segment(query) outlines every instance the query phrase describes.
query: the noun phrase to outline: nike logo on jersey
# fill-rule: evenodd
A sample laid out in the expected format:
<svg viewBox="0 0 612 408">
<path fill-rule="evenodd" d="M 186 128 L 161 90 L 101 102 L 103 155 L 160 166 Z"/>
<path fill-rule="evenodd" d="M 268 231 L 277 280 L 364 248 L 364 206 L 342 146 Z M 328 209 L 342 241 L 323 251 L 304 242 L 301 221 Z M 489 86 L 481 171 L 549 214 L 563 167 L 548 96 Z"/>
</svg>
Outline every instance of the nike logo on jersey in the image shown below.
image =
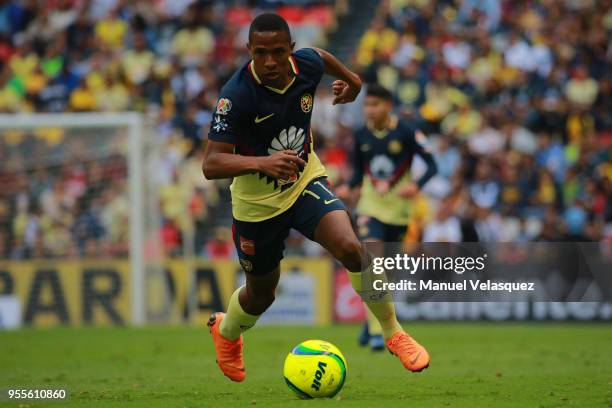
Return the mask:
<svg viewBox="0 0 612 408">
<path fill-rule="evenodd" d="M 324 200 L 325 205 L 327 205 L 331 203 L 339 200 L 339 198 L 335 198 L 335 199 L 328 200 Z"/>
<path fill-rule="evenodd" d="M 269 115 L 259 118 L 258 114 L 255 119 L 255 123 L 257 124 L 273 116 L 275 114 L 273 113 L 269 114 Z"/>
</svg>

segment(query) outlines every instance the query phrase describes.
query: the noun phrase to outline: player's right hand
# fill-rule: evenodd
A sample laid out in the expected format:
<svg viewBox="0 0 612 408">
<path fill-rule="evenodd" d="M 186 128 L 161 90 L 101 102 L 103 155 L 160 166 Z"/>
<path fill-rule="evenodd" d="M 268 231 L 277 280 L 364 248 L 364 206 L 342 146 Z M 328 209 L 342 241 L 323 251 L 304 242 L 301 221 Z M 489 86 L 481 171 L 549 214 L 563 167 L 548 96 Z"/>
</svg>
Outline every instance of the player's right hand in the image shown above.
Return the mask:
<svg viewBox="0 0 612 408">
<path fill-rule="evenodd" d="M 297 152 L 293 150 L 283 150 L 268 156 L 263 156 L 259 158 L 260 162 L 259 165 L 261 170 L 260 171 L 267 175 L 276 179 L 287 180 L 298 174 L 298 172 L 306 166 L 306 162 L 301 158 L 299 157 Z"/>
</svg>

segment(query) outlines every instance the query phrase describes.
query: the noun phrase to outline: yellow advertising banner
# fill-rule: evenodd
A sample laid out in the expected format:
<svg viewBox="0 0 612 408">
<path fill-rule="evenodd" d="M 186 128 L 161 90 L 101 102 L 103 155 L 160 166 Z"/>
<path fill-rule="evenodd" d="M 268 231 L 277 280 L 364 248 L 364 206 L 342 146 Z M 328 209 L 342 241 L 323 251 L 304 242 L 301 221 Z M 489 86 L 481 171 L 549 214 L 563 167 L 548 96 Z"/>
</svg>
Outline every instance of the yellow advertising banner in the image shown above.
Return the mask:
<svg viewBox="0 0 612 408">
<path fill-rule="evenodd" d="M 60 324 L 74 325 L 85 324 L 123 324 L 129 322 L 131 306 L 130 301 L 131 293 L 130 289 L 129 266 L 127 261 L 42 261 L 28 261 L 0 262 L 0 294 L 13 294 L 21 300 L 24 324 L 36 326 L 50 326 Z"/>
<path fill-rule="evenodd" d="M 74 325 L 116 325 L 129 324 L 132 314 L 132 289 L 128 260 L 74 260 L 66 261 L 42 260 L 38 261 L 0 261 L 0 295 L 7 294 L 15 295 L 21 302 L 24 324 L 33 326 Z M 238 264 L 235 260 L 208 261 L 200 260 L 176 259 L 148 266 L 145 275 L 145 310 L 148 323 L 173 324 L 184 323 L 203 324 L 213 311 L 225 310 L 230 294 L 245 280 Z M 317 324 L 330 324 L 332 316 L 332 264 L 328 259 L 286 258 L 281 264 L 283 275 L 277 300 L 268 323 L 299 322 Z M 301 302 L 288 301 L 292 295 L 300 296 Z M 301 286 L 299 292 L 287 290 L 297 285 Z"/>
</svg>

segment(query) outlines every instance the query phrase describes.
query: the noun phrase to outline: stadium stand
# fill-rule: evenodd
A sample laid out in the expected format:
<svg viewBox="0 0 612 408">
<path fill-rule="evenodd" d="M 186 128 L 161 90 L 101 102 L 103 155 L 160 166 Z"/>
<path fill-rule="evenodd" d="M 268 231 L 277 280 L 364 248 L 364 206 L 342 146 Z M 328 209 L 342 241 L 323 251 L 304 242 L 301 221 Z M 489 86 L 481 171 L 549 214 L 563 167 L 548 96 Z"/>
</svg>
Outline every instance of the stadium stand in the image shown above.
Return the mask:
<svg viewBox="0 0 612 408">
<path fill-rule="evenodd" d="M 394 91 L 398 114 L 417 123 L 429 136 L 441 171 L 416 201 L 413 240 L 425 239 L 436 241 L 612 240 L 612 1 L 583 0 L 549 1 L 468 0 L 384 0 L 376 7 L 361 38 L 355 38 L 352 62 L 367 82 L 378 82 Z M 0 2 L 0 112 L 41 112 L 140 111 L 151 121 L 152 136 L 164 149 L 154 177 L 163 181 L 159 192 L 162 220 L 159 232 L 167 255 L 181 254 L 185 223 L 195 224 L 194 250 L 200 257 L 234 257 L 229 224 L 227 184 L 205 181 L 200 172 L 201 152 L 218 90 L 232 72 L 249 58 L 244 47 L 249 20 L 262 9 L 274 9 L 288 20 L 298 47 L 313 45 L 325 46 L 339 10 L 350 20 L 358 1 L 288 1 L 212 2 L 186 0 L 126 1 L 118 0 L 7 0 Z M 127 253 L 125 159 L 112 153 L 99 160 L 98 150 L 111 151 L 117 135 L 100 134 L 85 145 L 56 128 L 31 133 L 7 132 L 0 139 L 0 259 L 121 256 Z M 351 172 L 346 152 L 350 150 L 352 130 L 361 125 L 359 103 L 332 110 L 329 90 L 321 88 L 312 118 L 320 154 L 336 184 L 346 179 Z M 287 244 L 290 253 L 316 253 L 319 249 L 293 235 Z M 179 210 L 188 201 L 189 215 Z"/>
</svg>

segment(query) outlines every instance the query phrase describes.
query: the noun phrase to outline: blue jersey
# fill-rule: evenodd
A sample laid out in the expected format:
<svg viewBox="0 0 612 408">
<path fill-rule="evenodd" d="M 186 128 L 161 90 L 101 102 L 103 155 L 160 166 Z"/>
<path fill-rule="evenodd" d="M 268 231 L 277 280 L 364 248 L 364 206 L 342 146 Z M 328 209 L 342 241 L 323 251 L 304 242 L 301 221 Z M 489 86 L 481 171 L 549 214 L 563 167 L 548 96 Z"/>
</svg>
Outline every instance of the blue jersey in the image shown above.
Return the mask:
<svg viewBox="0 0 612 408">
<path fill-rule="evenodd" d="M 400 197 L 398 193 L 401 186 L 412 181 L 410 170 L 415 154 L 421 156 L 428 166 L 427 172 L 417 181 L 420 188 L 436 173 L 436 165 L 429 149 L 427 140 L 424 134 L 407 123 L 392 116 L 390 125 L 387 129 L 376 130 L 366 126 L 356 132 L 354 136 L 354 149 L 352 157 L 353 166 L 353 176 L 349 182 L 349 186 L 353 187 L 362 184 L 361 197 L 357 207 L 358 213 L 376 218 L 385 223 L 395 225 L 406 225 L 409 221 L 412 214 L 411 202 Z M 376 186 L 384 182 L 388 187 L 388 191 L 383 194 L 379 193 Z"/>
<path fill-rule="evenodd" d="M 298 175 L 288 180 L 275 179 L 262 173 L 247 174 L 235 177 L 231 187 L 233 212 L 234 218 L 243 221 L 261 221 L 275 216 L 289 209 L 296 200 L 303 189 L 312 179 L 325 175 L 325 170 L 313 150 L 313 139 L 310 123 L 316 90 L 324 71 L 323 59 L 315 49 L 305 48 L 297 51 L 290 56 L 290 65 L 294 75 L 291 81 L 284 89 L 277 89 L 263 84 L 255 71 L 253 61 L 247 63 L 234 74 L 223 87 L 212 119 L 209 140 L 234 144 L 234 152 L 241 155 L 252 156 L 270 155 L 280 151 L 289 149 L 297 151 L 299 155 L 308 164 L 300 170 Z"/>
</svg>

